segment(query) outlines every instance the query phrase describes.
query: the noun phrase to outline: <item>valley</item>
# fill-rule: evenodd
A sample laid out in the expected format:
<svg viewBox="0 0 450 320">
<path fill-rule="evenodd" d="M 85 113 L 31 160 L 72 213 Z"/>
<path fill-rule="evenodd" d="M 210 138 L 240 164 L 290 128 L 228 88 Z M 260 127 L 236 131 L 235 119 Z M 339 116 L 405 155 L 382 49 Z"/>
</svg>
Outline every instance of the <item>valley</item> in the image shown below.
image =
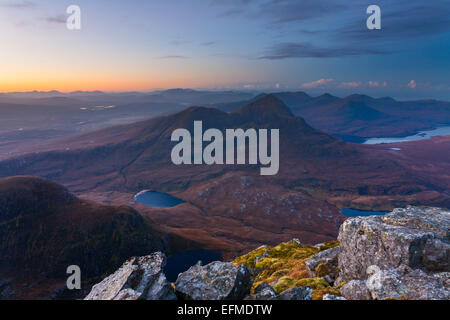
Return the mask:
<svg viewBox="0 0 450 320">
<path fill-rule="evenodd" d="M 401 144 L 401 152 L 390 149 L 399 145 L 362 145 L 346 143 L 308 125 L 303 118 L 293 115 L 287 106 L 274 95 L 263 96 L 236 110 L 226 113 L 215 108 L 191 107 L 177 113 L 131 124 L 116 126 L 51 142 L 37 154 L 29 154 L 0 162 L 0 176 L 29 175 L 45 177 L 64 185 L 81 198 L 115 206 L 128 205 L 156 223 L 163 231 L 189 240 L 208 250 L 220 250 L 227 258 L 264 244 L 274 244 L 297 237 L 308 243 L 317 243 L 335 239 L 339 227 L 345 218 L 339 211 L 343 208 L 384 211 L 409 204 L 450 207 L 449 178 L 442 172 L 448 172 L 448 139 L 444 137 L 427 140 Z M 196 120 L 203 122 L 204 128 L 255 128 L 280 128 L 280 170 L 277 176 L 260 177 L 257 165 L 195 165 L 175 166 L 169 157 L 175 142 L 170 141 L 171 133 L 178 128 L 187 128 L 192 134 Z M 134 195 L 143 190 L 152 190 L 169 194 L 184 202 L 171 208 L 150 207 L 135 201 Z M 425 147 L 417 148 L 414 143 Z"/>
</svg>

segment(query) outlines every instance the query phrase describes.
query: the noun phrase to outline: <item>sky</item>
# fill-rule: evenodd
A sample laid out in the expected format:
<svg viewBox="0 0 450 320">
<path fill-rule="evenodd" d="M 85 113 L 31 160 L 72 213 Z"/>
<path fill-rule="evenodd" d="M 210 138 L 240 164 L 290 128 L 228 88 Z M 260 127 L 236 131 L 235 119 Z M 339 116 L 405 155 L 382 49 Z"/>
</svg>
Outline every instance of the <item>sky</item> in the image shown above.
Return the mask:
<svg viewBox="0 0 450 320">
<path fill-rule="evenodd" d="M 144 91 L 167 88 L 189 88 L 266 91 L 305 91 L 312 94 L 327 92 L 339 95 L 358 93 L 399 98 L 433 98 L 450 100 L 450 0 L 351 0 L 147 0 L 0 0 L 0 91 L 58 90 L 63 91 L 88 90 L 121 91 L 135 90 Z M 74 4 L 81 8 L 81 30 L 70 30 L 66 27 L 67 7 Z M 381 30 L 369 30 L 366 25 L 368 5 L 377 4 L 381 10 Z"/>
</svg>

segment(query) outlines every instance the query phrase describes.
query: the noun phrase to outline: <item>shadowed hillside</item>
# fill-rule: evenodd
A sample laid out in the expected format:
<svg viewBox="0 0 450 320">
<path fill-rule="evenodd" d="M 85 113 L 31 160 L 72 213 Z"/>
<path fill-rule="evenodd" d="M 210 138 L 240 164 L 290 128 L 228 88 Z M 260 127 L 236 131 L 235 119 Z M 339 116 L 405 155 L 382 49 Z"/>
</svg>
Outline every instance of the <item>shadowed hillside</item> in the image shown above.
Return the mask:
<svg viewBox="0 0 450 320">
<path fill-rule="evenodd" d="M 93 281 L 120 265 L 123 260 L 133 255 L 144 254 L 167 248 L 170 237 L 162 240 L 163 234 L 154 227 L 152 222 L 142 216 L 132 208 L 125 206 L 116 207 L 101 205 L 75 197 L 66 188 L 45 179 L 24 176 L 0 179 L 0 298 L 47 298 L 74 294 L 82 295 L 82 291 L 64 292 L 67 275 L 66 270 L 69 265 L 78 265 L 81 269 L 84 290 L 88 290 Z"/>
</svg>

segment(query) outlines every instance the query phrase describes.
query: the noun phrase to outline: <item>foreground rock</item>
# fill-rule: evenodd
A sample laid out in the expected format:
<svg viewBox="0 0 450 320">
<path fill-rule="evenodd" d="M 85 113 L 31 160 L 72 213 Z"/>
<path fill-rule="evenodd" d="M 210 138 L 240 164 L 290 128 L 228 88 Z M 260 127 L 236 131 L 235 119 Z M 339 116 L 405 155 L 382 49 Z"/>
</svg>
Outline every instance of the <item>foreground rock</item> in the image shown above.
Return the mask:
<svg viewBox="0 0 450 320">
<path fill-rule="evenodd" d="M 329 283 L 333 283 L 338 274 L 338 256 L 340 248 L 338 246 L 333 248 L 326 250 L 312 256 L 310 259 L 305 262 L 306 269 L 310 277 L 324 277 Z"/>
<path fill-rule="evenodd" d="M 141 257 L 134 257 L 125 262 L 120 269 L 93 287 L 91 291 L 85 300 L 175 300 L 176 297 L 173 289 L 163 273 L 163 268 L 166 262 L 166 258 L 164 254 L 158 252 L 147 256 Z"/>
<path fill-rule="evenodd" d="M 401 266 L 393 270 L 378 270 L 366 280 L 353 280 L 346 284 L 341 288 L 341 292 L 346 299 L 359 300 L 364 300 L 375 299 L 379 300 L 388 299 L 429 300 L 450 300 L 450 289 L 449 285 L 450 273 L 445 273 L 430 275 L 418 269 L 414 270 L 406 266 Z"/>
<path fill-rule="evenodd" d="M 275 300 L 312 300 L 312 288 L 308 286 L 303 286 L 305 287 L 298 287 L 289 289 L 283 292 L 275 298 L 277 299 Z"/>
<path fill-rule="evenodd" d="M 245 298 L 244 300 L 270 300 L 276 298 L 276 294 L 272 286 L 263 282 L 254 289 L 254 294 Z"/>
<path fill-rule="evenodd" d="M 198 264 L 192 267 L 186 272 L 179 274 L 178 278 L 175 284 L 177 294 L 180 298 L 188 300 L 239 300 L 243 299 L 250 293 L 251 285 L 250 273 L 246 266 L 242 265 L 235 266 L 233 263 L 220 262 L 216 261 L 204 266 Z"/>
<path fill-rule="evenodd" d="M 381 270 L 392 270 L 403 264 L 413 269 L 420 269 L 426 272 L 450 272 L 450 249 L 449 238 L 450 212 L 443 209 L 433 208 L 423 208 L 409 207 L 405 209 L 395 209 L 392 213 L 382 216 L 359 217 L 346 220 L 341 227 L 338 238 L 340 242 L 339 265 L 340 272 L 339 281 L 366 280 L 369 275 L 366 270 L 371 266 L 375 265 Z"/>
</svg>

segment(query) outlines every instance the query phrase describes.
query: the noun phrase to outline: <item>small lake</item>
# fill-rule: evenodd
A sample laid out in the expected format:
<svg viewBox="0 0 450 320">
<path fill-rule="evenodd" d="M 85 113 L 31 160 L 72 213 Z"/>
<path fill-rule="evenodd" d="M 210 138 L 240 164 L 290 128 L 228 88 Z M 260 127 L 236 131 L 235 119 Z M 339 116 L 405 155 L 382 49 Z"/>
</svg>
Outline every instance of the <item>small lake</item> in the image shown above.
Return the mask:
<svg viewBox="0 0 450 320">
<path fill-rule="evenodd" d="M 185 202 L 184 201 L 169 194 L 151 191 L 142 191 L 134 196 L 134 200 L 145 205 L 155 207 L 173 207 L 178 205 Z"/>
<path fill-rule="evenodd" d="M 220 252 L 215 251 L 201 250 L 194 250 L 192 251 L 188 251 L 181 253 L 175 254 L 169 257 L 166 265 L 164 269 L 164 272 L 169 282 L 175 282 L 178 276 L 178 274 L 187 271 L 191 267 L 195 265 L 198 261 L 202 261 L 202 265 L 208 264 L 214 261 L 220 261 L 222 257 Z"/>
<path fill-rule="evenodd" d="M 426 131 L 422 131 L 414 135 L 404 137 L 378 138 L 370 138 L 364 141 L 363 144 L 368 144 L 372 145 L 377 144 L 385 144 L 405 142 L 412 141 L 416 141 L 423 140 L 438 136 L 443 136 L 450 135 L 450 126 L 444 126 L 433 130 Z"/>
<path fill-rule="evenodd" d="M 375 215 L 384 215 L 390 212 L 391 211 L 369 211 L 359 210 L 347 208 L 343 208 L 341 211 L 342 214 L 348 217 L 368 216 Z"/>
</svg>

